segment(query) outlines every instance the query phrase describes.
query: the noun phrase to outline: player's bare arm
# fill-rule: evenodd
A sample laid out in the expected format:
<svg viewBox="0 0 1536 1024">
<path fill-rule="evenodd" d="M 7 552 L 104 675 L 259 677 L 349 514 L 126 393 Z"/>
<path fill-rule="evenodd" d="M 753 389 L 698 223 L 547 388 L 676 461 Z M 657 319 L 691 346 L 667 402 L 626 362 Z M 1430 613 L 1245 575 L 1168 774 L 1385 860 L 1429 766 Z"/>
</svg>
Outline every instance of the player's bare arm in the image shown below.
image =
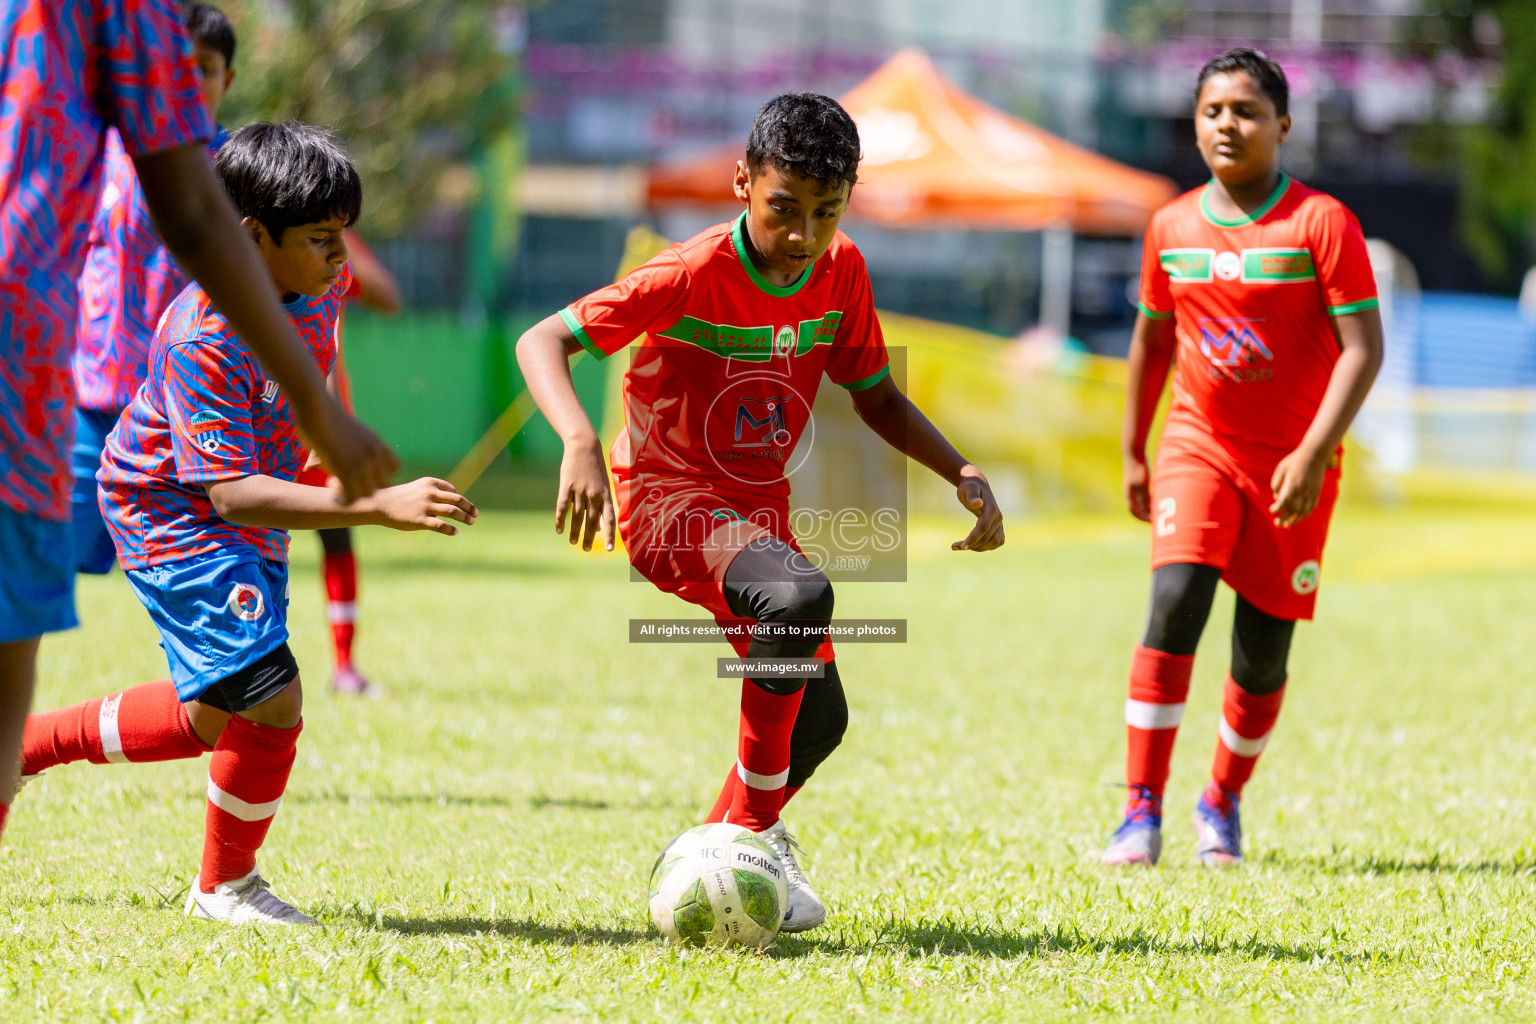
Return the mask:
<svg viewBox="0 0 1536 1024">
<path fill-rule="evenodd" d="M 1176 344 L 1176 331 L 1172 318 L 1153 318 L 1138 313 L 1128 356 L 1128 396 L 1122 430 L 1123 482 L 1125 500 L 1132 515 L 1146 523 L 1151 519 L 1150 476 L 1146 453 L 1147 442 L 1159 402 L 1172 366 Z"/>
<path fill-rule="evenodd" d="M 376 525 L 403 531 L 428 530 L 452 537 L 459 531 L 449 520 L 471 526 L 478 516 L 478 508 L 446 481 L 430 477 L 380 489 L 370 496 L 348 502 L 333 488 L 304 485 L 261 474 L 204 485 L 216 512 L 226 521 L 240 525 L 288 529 L 324 529 L 342 527 Z"/>
<path fill-rule="evenodd" d="M 988 551 L 1003 545 L 1005 538 L 1002 516 L 985 475 L 963 457 L 888 376 L 868 389 L 851 393 L 855 408 L 863 421 L 890 445 L 929 469 L 956 487 L 958 501 L 978 519 L 967 537 L 952 544 L 952 550 Z"/>
<path fill-rule="evenodd" d="M 135 164 L 154 223 L 169 250 L 196 279 L 275 379 L 293 408 L 303 435 L 341 482 L 344 494 L 350 499 L 366 496 L 386 485 L 399 464 L 393 453 L 374 432 L 356 420 L 327 391 L 313 360 L 299 342 L 278 301 L 278 295 L 263 262 L 209 164 L 205 146 L 194 144 L 135 158 Z"/>
<path fill-rule="evenodd" d="M 605 550 L 614 550 L 616 523 L 614 505 L 600 439 L 579 400 L 570 372 L 569 357 L 581 350 L 581 345 L 559 315 L 551 315 L 528 330 L 520 339 L 516 348 L 518 362 L 533 400 L 565 444 L 557 493 L 555 532 L 563 532 L 568 509 L 571 515 L 569 541 L 573 546 L 580 538 L 583 550 L 590 552 L 595 535 L 601 530 Z"/>
<path fill-rule="evenodd" d="M 1278 464 L 1270 483 L 1276 499 L 1270 509 L 1278 525 L 1289 527 L 1311 513 L 1319 501 L 1327 466 L 1368 394 L 1383 361 L 1383 326 L 1378 308 L 1332 317 L 1341 352 L 1333 369 L 1322 402 L 1301 444 Z"/>
</svg>

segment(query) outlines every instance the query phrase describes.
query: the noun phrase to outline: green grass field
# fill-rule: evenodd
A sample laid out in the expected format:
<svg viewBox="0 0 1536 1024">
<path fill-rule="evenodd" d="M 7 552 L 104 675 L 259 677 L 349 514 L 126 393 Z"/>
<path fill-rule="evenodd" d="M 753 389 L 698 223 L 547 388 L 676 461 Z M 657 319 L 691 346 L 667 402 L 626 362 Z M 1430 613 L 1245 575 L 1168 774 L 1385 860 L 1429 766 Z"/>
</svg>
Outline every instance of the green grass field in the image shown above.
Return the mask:
<svg viewBox="0 0 1536 1024">
<path fill-rule="evenodd" d="M 197 867 L 205 763 L 60 767 L 23 792 L 0 854 L 0 1019 L 53 1021 L 852 1020 L 1016 1021 L 1133 1015 L 1138 1019 L 1536 1019 L 1535 820 L 1536 816 L 1536 536 L 1529 513 L 1345 511 L 1336 529 L 1317 623 L 1298 632 L 1289 705 L 1244 803 L 1251 861 L 1226 874 L 1196 868 L 1187 817 L 1212 752 L 1231 598 L 1224 594 L 1207 635 L 1173 772 L 1165 864 L 1153 872 L 1112 873 L 1094 861 L 1118 811 L 1125 669 L 1145 611 L 1145 534 L 1121 519 L 1011 524 L 1009 546 L 994 555 L 951 554 L 960 517 L 917 531 L 908 583 L 840 587 L 838 615 L 909 618 L 909 644 L 839 649 L 853 711 L 849 739 L 788 811 L 831 912 L 827 927 L 759 953 L 668 949 L 647 926 L 643 888 L 657 850 L 702 814 L 733 757 L 737 686 L 712 678 L 721 647 L 627 645 L 628 617 L 687 614 L 685 606 L 630 581 L 619 556 L 575 556 L 547 530 L 547 516 L 493 514 L 458 539 L 370 531 L 361 538 L 365 608 L 359 659 L 393 694 L 372 704 L 331 698 L 313 538 L 297 536 L 292 622 L 311 691 L 297 767 L 261 862 L 279 892 L 328 923 L 319 931 L 232 930 L 180 916 L 181 899 Z M 81 584 L 82 629 L 45 643 L 39 707 L 86 699 L 165 673 L 147 618 L 119 576 Z"/>
</svg>

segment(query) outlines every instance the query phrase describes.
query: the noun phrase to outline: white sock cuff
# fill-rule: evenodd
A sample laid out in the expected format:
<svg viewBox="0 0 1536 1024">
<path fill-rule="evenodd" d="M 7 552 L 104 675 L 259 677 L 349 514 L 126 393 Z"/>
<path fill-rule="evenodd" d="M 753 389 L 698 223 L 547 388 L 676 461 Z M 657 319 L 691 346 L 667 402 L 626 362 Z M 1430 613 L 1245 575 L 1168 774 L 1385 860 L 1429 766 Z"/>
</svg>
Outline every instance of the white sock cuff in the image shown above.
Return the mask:
<svg viewBox="0 0 1536 1024">
<path fill-rule="evenodd" d="M 281 796 L 274 800 L 262 803 L 254 803 L 248 802 L 221 789 L 209 778 L 207 789 L 207 798 L 212 804 L 242 821 L 251 822 L 263 821 L 274 816 L 283 800 Z"/>
<path fill-rule="evenodd" d="M 742 782 L 749 787 L 760 790 L 777 790 L 786 787 L 789 772 L 788 768 L 779 773 L 771 775 L 758 774 L 750 771 L 738 760 L 737 773 Z"/>
<path fill-rule="evenodd" d="M 118 722 L 122 693 L 115 693 L 103 699 L 99 709 L 98 724 L 103 756 L 110 763 L 129 763 L 123 749 Z"/>
<path fill-rule="evenodd" d="M 1233 754 L 1240 757 L 1256 757 L 1265 749 L 1270 732 L 1256 738 L 1244 738 L 1230 724 L 1223 713 L 1218 720 L 1218 730 L 1221 742 Z"/>
<path fill-rule="evenodd" d="M 1127 725 L 1146 730 L 1156 730 L 1176 728 L 1181 724 L 1186 704 L 1182 702 L 1175 704 L 1160 704 L 1128 699 L 1125 706 L 1125 721 Z"/>
</svg>

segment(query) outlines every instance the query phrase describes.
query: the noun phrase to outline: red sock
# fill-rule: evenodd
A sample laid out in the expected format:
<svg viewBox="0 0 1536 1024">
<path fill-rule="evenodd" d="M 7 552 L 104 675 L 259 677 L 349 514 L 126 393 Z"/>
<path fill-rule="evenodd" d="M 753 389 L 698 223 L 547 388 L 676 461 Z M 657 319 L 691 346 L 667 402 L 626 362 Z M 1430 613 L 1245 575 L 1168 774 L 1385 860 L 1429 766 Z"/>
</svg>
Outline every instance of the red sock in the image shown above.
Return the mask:
<svg viewBox="0 0 1536 1024">
<path fill-rule="evenodd" d="M 296 745 L 303 724 L 287 729 L 258 724 L 236 715 L 231 717 L 215 747 L 209 765 L 204 847 L 199 880 L 203 892 L 212 892 L 218 884 L 245 877 L 255 869 L 255 854 L 262 844 L 280 804 L 295 757 Z"/>
<path fill-rule="evenodd" d="M 29 715 L 23 732 L 22 774 L 33 774 L 60 764 L 83 760 L 96 764 L 161 761 L 195 757 L 211 749 L 194 733 L 185 708 L 169 679 L 142 684 L 112 695 L 53 711 Z"/>
<path fill-rule="evenodd" d="M 1205 799 L 1219 810 L 1230 809 L 1229 798 L 1239 798 L 1267 742 L 1281 709 L 1286 686 L 1266 695 L 1250 694 L 1229 677 L 1225 682 L 1222 715 L 1218 724 L 1219 738 L 1212 766 L 1211 781 L 1205 792 Z"/>
<path fill-rule="evenodd" d="M 1138 646 L 1134 652 L 1125 711 L 1127 730 L 1126 778 L 1129 786 L 1146 790 L 1152 799 L 1160 803 L 1168 775 L 1171 756 L 1184 709 L 1194 661 L 1194 655 L 1174 655 Z M 1141 796 L 1133 789 L 1130 801 L 1135 802 Z"/>
<path fill-rule="evenodd" d="M 357 574 L 354 552 L 349 551 L 334 553 L 327 552 L 324 557 L 324 579 L 328 602 L 328 617 L 331 627 L 336 667 L 345 667 L 351 664 L 357 609 Z"/>
<path fill-rule="evenodd" d="M 737 773 L 742 784 L 735 792 L 726 820 L 754 831 L 763 831 L 779 820 L 789 768 L 790 739 L 805 687 L 787 695 L 772 694 L 749 680 L 744 680 L 742 688 Z"/>
<path fill-rule="evenodd" d="M 738 791 L 743 785 L 735 765 L 730 770 L 717 800 L 706 818 L 706 823 L 716 823 L 724 821 L 738 795 Z M 804 786 L 786 786 L 783 792 L 783 804 L 786 805 Z"/>
<path fill-rule="evenodd" d="M 0 804 L 0 838 L 3 838 L 6 820 L 8 815 L 9 808 L 9 804 Z"/>
<path fill-rule="evenodd" d="M 719 823 L 725 820 L 738 795 L 738 790 L 743 786 L 735 765 L 730 769 L 715 803 L 705 819 L 706 823 Z"/>
</svg>

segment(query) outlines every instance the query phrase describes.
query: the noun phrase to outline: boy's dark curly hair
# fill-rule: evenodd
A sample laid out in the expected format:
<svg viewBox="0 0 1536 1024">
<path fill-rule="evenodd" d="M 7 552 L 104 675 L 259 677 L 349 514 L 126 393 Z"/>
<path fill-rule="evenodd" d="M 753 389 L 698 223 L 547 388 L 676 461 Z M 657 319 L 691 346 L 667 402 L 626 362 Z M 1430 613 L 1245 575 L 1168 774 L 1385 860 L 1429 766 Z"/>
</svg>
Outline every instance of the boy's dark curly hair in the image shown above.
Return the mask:
<svg viewBox="0 0 1536 1024">
<path fill-rule="evenodd" d="M 1279 64 L 1262 51 L 1246 47 L 1237 47 L 1209 60 L 1200 71 L 1195 88 L 1195 97 L 1197 104 L 1200 92 L 1207 80 L 1215 74 L 1243 72 L 1249 75 L 1274 105 L 1278 116 L 1288 115 L 1289 86 L 1285 74 Z"/>
<path fill-rule="evenodd" d="M 239 127 L 218 150 L 214 166 L 241 217 L 253 217 L 265 226 L 280 246 L 287 228 L 339 217 L 350 227 L 360 215 L 362 200 L 361 179 L 343 148 L 328 131 L 292 120 L 282 124 L 258 122 Z"/>
<path fill-rule="evenodd" d="M 857 127 L 845 110 L 833 99 L 813 92 L 779 95 L 763 106 L 755 116 L 746 144 L 746 164 L 751 173 L 758 174 L 768 167 L 814 180 L 821 186 L 820 192 L 835 191 L 845 183 L 851 186 L 857 181 L 857 169 L 861 154 Z"/>
<path fill-rule="evenodd" d="M 200 44 L 221 52 L 224 56 L 227 68 L 232 66 L 236 47 L 236 38 L 232 25 L 222 11 L 206 3 L 195 2 L 186 4 L 183 10 L 183 24 L 194 43 Z"/>
</svg>

